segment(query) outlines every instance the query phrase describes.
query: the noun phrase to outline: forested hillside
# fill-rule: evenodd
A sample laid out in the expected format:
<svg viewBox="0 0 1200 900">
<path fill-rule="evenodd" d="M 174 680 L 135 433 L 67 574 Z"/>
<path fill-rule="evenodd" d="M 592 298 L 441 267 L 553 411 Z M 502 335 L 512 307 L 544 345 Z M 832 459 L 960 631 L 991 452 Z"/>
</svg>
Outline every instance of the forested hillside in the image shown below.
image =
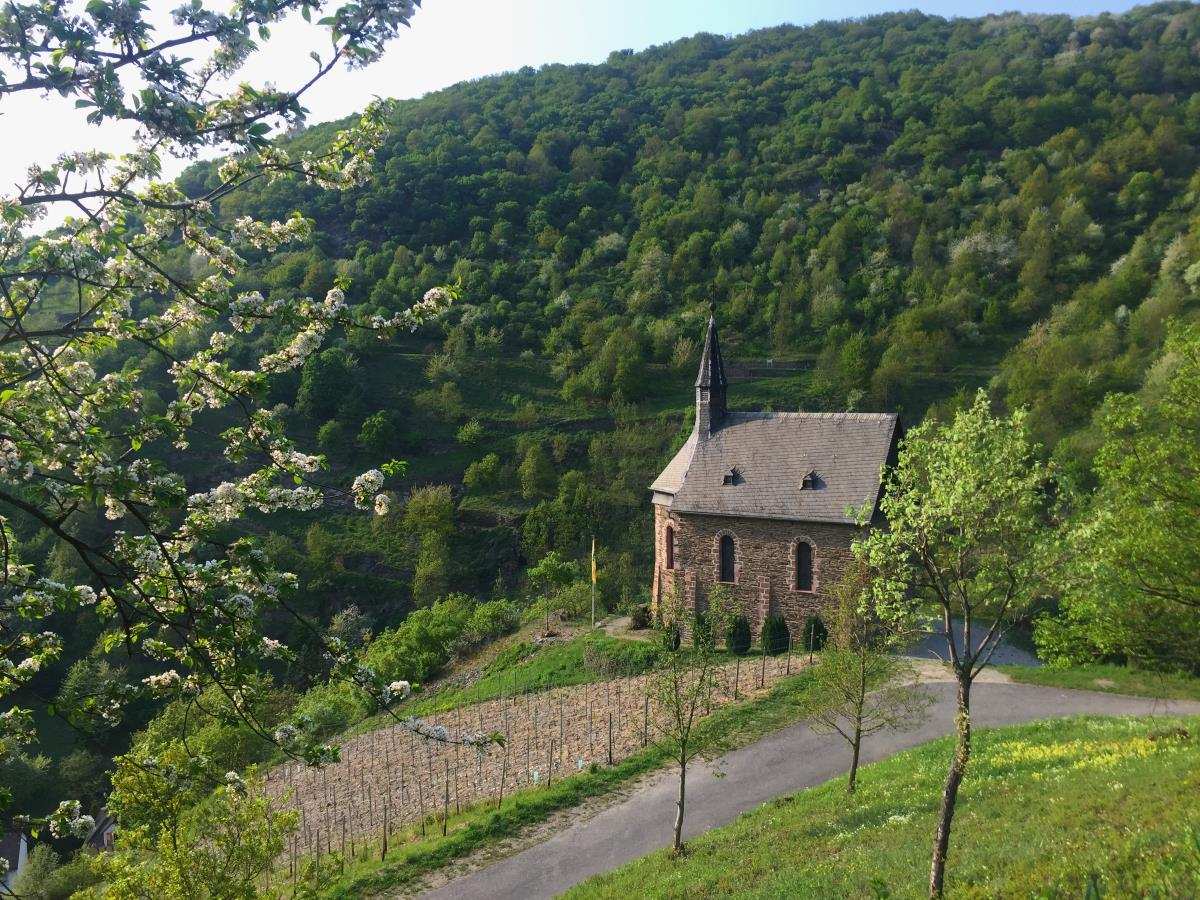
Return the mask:
<svg viewBox="0 0 1200 900">
<path fill-rule="evenodd" d="M 948 411 L 981 384 L 1002 406 L 1026 406 L 1045 450 L 1086 483 L 1095 443 L 1091 416 L 1106 393 L 1140 390 L 1171 317 L 1194 317 L 1200 305 L 1200 7 L 1167 2 L 1114 17 L 1005 16 L 949 21 L 916 13 L 760 31 L 734 38 L 701 35 L 638 53 L 616 52 L 602 65 L 525 69 L 390 106 L 390 130 L 368 187 L 336 192 L 290 181 L 260 182 L 219 201 L 223 218 L 311 216 L 317 228 L 310 246 L 259 256 L 237 286 L 273 299 L 322 295 L 337 282 L 360 310 L 389 315 L 441 284 L 458 284 L 462 297 L 439 324 L 389 342 L 340 330 L 298 373 L 273 376 L 269 400 L 285 405 L 300 446 L 328 455 L 334 482 L 394 457 L 410 464 L 392 512 L 369 521 L 359 512 L 287 513 L 259 522 L 272 558 L 300 576 L 297 606 L 351 645 L 454 590 L 484 598 L 514 595 L 528 566 L 552 550 L 581 560 L 594 534 L 599 544 L 601 601 L 612 607 L 638 602 L 649 588 L 649 482 L 690 427 L 691 385 L 709 302 L 715 303 L 736 382 L 729 393 L 733 407 L 898 410 L 909 423 Z M 294 624 L 276 635 L 299 652 L 280 680 L 301 689 L 326 674 L 309 632 Z M 44 677 L 52 693 L 73 660 L 87 656 L 99 627 L 86 619 L 63 623 L 68 652 Z M 232 469 L 216 442 L 175 455 L 174 465 L 216 478 Z M 217 183 L 216 163 L 202 163 L 181 179 L 192 196 Z M 100 655 L 78 664 L 74 689 L 106 678 Z M 329 124 L 288 138 L 298 148 L 322 146 L 337 129 Z M 47 569 L 67 584 L 80 579 L 60 545 Z M 162 360 L 112 361 L 167 381 Z M 257 349 L 280 339 L 268 329 Z"/>
<path fill-rule="evenodd" d="M 429 597 L 450 586 L 486 591 L 498 575 L 511 586 L 522 563 L 552 547 L 578 554 L 596 531 L 609 560 L 610 600 L 633 597 L 646 580 L 645 484 L 683 429 L 703 317 L 716 302 L 729 357 L 798 364 L 733 389 L 734 405 L 899 410 L 910 422 L 963 389 L 985 383 L 1007 406 L 1027 405 L 1046 449 L 1085 476 L 1091 412 L 1108 391 L 1137 389 L 1169 317 L 1195 311 L 1199 269 L 1200 11 L 1190 4 L 1168 3 L 1092 18 L 1010 15 L 953 21 L 912 13 L 760 31 L 731 39 L 705 34 L 638 53 L 616 52 L 601 66 L 546 66 L 461 85 L 396 105 L 370 188 L 338 194 L 281 182 L 223 200 L 226 215 L 284 216 L 297 209 L 318 225 L 313 246 L 262 260 L 252 287 L 274 294 L 320 294 L 342 275 L 351 301 L 386 312 L 405 307 L 435 284 L 458 282 L 463 296 L 439 331 L 391 346 L 348 338 L 309 362 L 299 380 L 277 382 L 273 391 L 331 460 L 405 456 L 414 480 L 451 483 L 417 547 L 327 524 L 308 532 L 309 587 L 347 596 L 395 578 L 394 601 L 406 603 L 416 569 L 417 593 Z M 193 192 L 216 175 L 204 164 L 184 178 Z M 332 131 L 320 126 L 294 139 L 315 146 Z"/>
</svg>

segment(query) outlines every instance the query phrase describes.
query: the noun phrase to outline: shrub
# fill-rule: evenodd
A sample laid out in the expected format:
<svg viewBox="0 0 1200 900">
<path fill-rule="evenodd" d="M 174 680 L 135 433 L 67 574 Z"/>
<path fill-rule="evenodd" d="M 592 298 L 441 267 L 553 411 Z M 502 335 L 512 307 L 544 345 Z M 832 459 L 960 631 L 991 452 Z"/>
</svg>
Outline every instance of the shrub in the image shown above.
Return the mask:
<svg viewBox="0 0 1200 900">
<path fill-rule="evenodd" d="M 384 631 L 366 647 L 363 661 L 386 681 L 403 680 L 418 683 L 425 681 L 450 659 L 455 643 L 466 628 L 474 611 L 474 604 L 470 598 L 462 594 L 451 594 L 428 607 L 414 610 L 407 619 L 395 628 Z"/>
<path fill-rule="evenodd" d="M 663 644 L 668 652 L 674 652 L 680 648 L 682 637 L 680 627 L 676 624 L 665 626 L 662 632 L 662 638 Z"/>
<path fill-rule="evenodd" d="M 630 626 L 631 630 L 640 630 L 648 628 L 651 623 L 651 614 L 649 605 L 645 604 L 641 604 L 634 607 L 630 616 Z"/>
<path fill-rule="evenodd" d="M 464 484 L 470 489 L 477 490 L 488 490 L 499 483 L 501 471 L 500 457 L 494 453 L 489 453 L 483 458 L 468 465 L 463 477 Z"/>
<path fill-rule="evenodd" d="M 743 655 L 749 651 L 752 641 L 751 629 L 748 619 L 743 615 L 738 615 L 733 619 L 726 636 L 726 645 L 729 651 L 738 655 Z"/>
<path fill-rule="evenodd" d="M 320 426 L 316 435 L 318 444 L 326 453 L 337 451 L 343 448 L 346 442 L 346 430 L 342 423 L 336 419 L 332 419 Z"/>
<path fill-rule="evenodd" d="M 805 621 L 802 639 L 805 651 L 820 651 L 825 645 L 828 638 L 828 631 L 823 621 L 818 616 L 809 616 Z"/>
<path fill-rule="evenodd" d="M 398 431 L 393 415 L 388 411 L 380 410 L 367 417 L 362 424 L 357 439 L 357 444 L 363 449 L 370 453 L 378 455 L 383 454 L 397 441 Z"/>
<path fill-rule="evenodd" d="M 519 623 L 520 614 L 515 605 L 506 600 L 500 599 L 478 605 L 471 614 L 470 618 L 455 645 L 456 652 L 461 652 L 481 646 L 515 630 Z"/>
<path fill-rule="evenodd" d="M 692 638 L 694 646 L 709 648 L 713 648 L 715 644 L 715 639 L 710 622 L 704 613 L 697 611 L 694 617 Z"/>
<path fill-rule="evenodd" d="M 462 444 L 468 446 L 472 446 L 479 442 L 484 435 L 484 428 L 478 419 L 472 418 L 457 430 L 456 437 L 457 441 Z"/>
<path fill-rule="evenodd" d="M 340 731 L 364 718 L 373 711 L 369 695 L 356 686 L 339 681 L 315 685 L 300 698 L 295 710 L 296 720 L 307 719 L 313 732 L 321 736 L 332 734 Z"/>
<path fill-rule="evenodd" d="M 82 853 L 61 865 L 59 855 L 47 844 L 38 844 L 32 849 L 26 865 L 15 880 L 12 886 L 14 895 L 39 900 L 67 900 L 78 892 L 82 892 L 100 881 L 100 875 L 92 870 L 91 855 Z"/>
<path fill-rule="evenodd" d="M 785 621 L 782 616 L 773 615 L 767 617 L 764 621 L 760 639 L 762 650 L 766 653 L 774 655 L 784 652 L 787 648 L 789 643 L 789 632 Z"/>
<path fill-rule="evenodd" d="M 30 852 L 25 866 L 16 877 L 13 887 L 14 891 L 19 896 L 41 897 L 45 893 L 42 889 L 45 881 L 59 868 L 61 861 L 58 853 L 47 844 L 37 844 Z"/>
</svg>

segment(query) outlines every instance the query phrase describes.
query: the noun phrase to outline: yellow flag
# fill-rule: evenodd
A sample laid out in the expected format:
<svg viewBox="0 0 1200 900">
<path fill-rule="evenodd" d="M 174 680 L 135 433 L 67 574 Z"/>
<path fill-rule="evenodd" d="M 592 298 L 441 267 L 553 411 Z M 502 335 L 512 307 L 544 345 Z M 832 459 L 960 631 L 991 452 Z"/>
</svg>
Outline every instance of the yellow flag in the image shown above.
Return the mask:
<svg viewBox="0 0 1200 900">
<path fill-rule="evenodd" d="M 596 552 L 595 539 L 593 536 L 591 552 L 591 576 L 593 585 L 597 583 L 597 575 Z"/>
</svg>

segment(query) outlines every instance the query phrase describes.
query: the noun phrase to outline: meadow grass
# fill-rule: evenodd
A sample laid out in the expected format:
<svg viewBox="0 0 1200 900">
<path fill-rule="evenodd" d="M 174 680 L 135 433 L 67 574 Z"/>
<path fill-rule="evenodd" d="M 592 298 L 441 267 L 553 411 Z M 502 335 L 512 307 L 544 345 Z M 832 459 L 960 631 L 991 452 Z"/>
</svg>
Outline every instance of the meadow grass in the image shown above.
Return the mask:
<svg viewBox="0 0 1200 900">
<path fill-rule="evenodd" d="M 1193 799 L 1200 795 L 1200 718 L 1118 718 L 1082 717 L 979 731 L 954 822 L 946 890 L 951 897 L 1194 897 L 1200 895 L 1200 813 Z M 635 897 L 740 898 L 924 897 L 936 810 L 951 750 L 950 739 L 940 739 L 861 770 L 858 793 L 847 796 L 844 777 L 772 802 L 692 841 L 680 859 L 659 851 L 606 875 L 590 879 L 564 895 L 574 900 Z"/>
<path fill-rule="evenodd" d="M 1180 673 L 1163 673 L 1117 665 L 1091 664 L 1062 669 L 1013 665 L 1002 665 L 995 667 L 1008 675 L 1015 681 L 1034 684 L 1074 689 L 1100 691 L 1165 699 L 1183 699 L 1200 700 L 1200 679 Z"/>
<path fill-rule="evenodd" d="M 668 763 L 667 752 L 653 745 L 610 767 L 596 766 L 545 787 L 522 791 L 505 799 L 498 809 L 494 804 L 472 808 L 449 817 L 446 836 L 441 836 L 441 823 L 426 824 L 424 837 L 416 827 L 391 836 L 388 857 L 381 862 L 379 841 L 368 847 L 358 846 L 367 857 L 348 861 L 342 873 L 340 862 L 324 866 L 322 886 L 312 892 L 319 896 L 343 898 L 377 895 L 411 887 L 424 875 L 486 847 L 517 836 L 522 828 L 545 821 L 550 815 L 606 793 Z M 761 696 L 746 702 L 719 706 L 697 726 L 697 739 L 707 755 L 715 756 L 744 745 L 812 713 L 821 704 L 820 695 L 810 674 L 803 672 L 783 679 Z M 664 813 L 664 834 L 670 827 L 670 811 Z"/>
<path fill-rule="evenodd" d="M 442 688 L 414 701 L 404 710 L 414 715 L 429 715 L 506 696 L 511 696 L 641 674 L 652 667 L 658 655 L 657 645 L 647 642 L 614 638 L 601 633 L 588 633 L 569 640 L 538 646 L 526 640 L 514 642 L 499 652 L 484 668 L 479 678 L 467 686 Z M 602 658 L 609 663 L 604 671 L 589 665 L 588 652 L 590 647 L 593 658 Z"/>
</svg>

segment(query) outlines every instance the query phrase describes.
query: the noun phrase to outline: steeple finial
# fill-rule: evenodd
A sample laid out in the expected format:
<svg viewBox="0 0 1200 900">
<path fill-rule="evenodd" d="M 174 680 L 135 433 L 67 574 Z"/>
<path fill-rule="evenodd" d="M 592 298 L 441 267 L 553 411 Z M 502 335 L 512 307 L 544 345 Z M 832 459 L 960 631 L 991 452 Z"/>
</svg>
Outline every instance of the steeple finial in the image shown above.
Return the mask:
<svg viewBox="0 0 1200 900">
<path fill-rule="evenodd" d="M 717 332 L 715 316 L 715 303 L 710 303 L 710 315 L 697 380 L 695 384 L 697 388 L 703 387 L 724 389 L 727 384 Z"/>
<path fill-rule="evenodd" d="M 715 431 L 726 414 L 726 392 L 727 382 L 717 332 L 715 313 L 715 303 L 710 302 L 710 316 L 696 384 L 696 427 L 701 438 L 705 438 Z"/>
</svg>

